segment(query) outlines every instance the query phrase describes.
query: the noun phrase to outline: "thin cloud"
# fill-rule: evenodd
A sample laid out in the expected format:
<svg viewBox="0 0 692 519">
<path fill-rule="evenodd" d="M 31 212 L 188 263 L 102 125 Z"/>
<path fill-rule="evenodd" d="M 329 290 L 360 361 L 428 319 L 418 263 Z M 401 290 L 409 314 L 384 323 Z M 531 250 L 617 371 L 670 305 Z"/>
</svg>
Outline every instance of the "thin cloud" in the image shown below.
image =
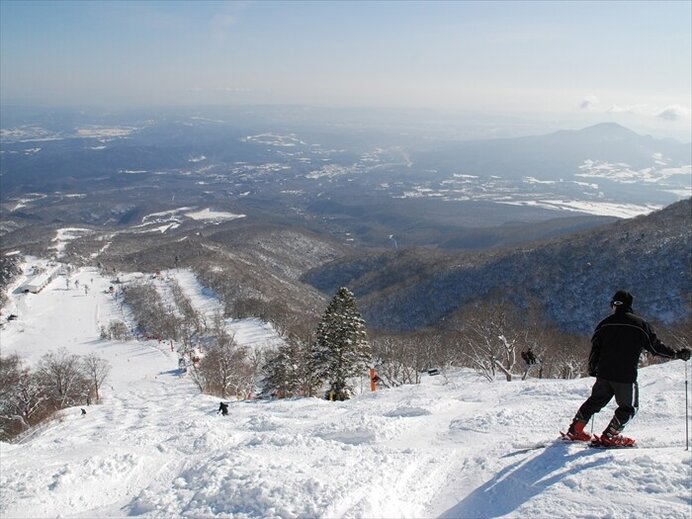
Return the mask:
<svg viewBox="0 0 692 519">
<path fill-rule="evenodd" d="M 661 120 L 674 122 L 688 119 L 692 113 L 690 109 L 684 106 L 678 105 L 671 105 L 664 107 L 648 105 L 649 104 L 637 104 L 633 105 L 612 105 L 605 110 L 605 113 L 612 114 L 631 114 L 637 116 L 649 118 L 655 118 Z"/>
<path fill-rule="evenodd" d="M 222 14 L 214 14 L 210 23 L 211 32 L 215 39 L 220 40 L 224 39 L 229 29 L 238 23 L 238 18 L 233 15 L 224 13 Z"/>
<path fill-rule="evenodd" d="M 209 25 L 212 37 L 220 43 L 224 42 L 231 29 L 239 23 L 243 12 L 249 4 L 249 2 L 241 1 L 232 2 L 223 5 L 224 9 L 214 14 L 211 19 Z"/>
<path fill-rule="evenodd" d="M 591 95 L 584 97 L 579 106 L 581 110 L 591 111 L 595 110 L 599 102 L 598 97 Z"/>
<path fill-rule="evenodd" d="M 678 121 L 685 118 L 689 118 L 691 114 L 691 110 L 687 108 L 677 105 L 667 107 L 659 112 L 656 117 L 663 120 L 668 121 Z"/>
<path fill-rule="evenodd" d="M 636 105 L 612 105 L 605 110 L 606 113 L 629 113 L 637 115 L 651 115 L 651 108 L 646 104 L 638 104 Z"/>
<path fill-rule="evenodd" d="M 196 86 L 187 88 L 186 91 L 188 92 L 201 93 L 217 92 L 230 93 L 249 93 L 257 90 L 251 88 L 240 85 L 228 85 L 226 86 L 220 86 L 216 87 L 212 86 L 208 87 L 202 87 Z"/>
<path fill-rule="evenodd" d="M 222 92 L 229 93 L 250 93 L 254 91 L 254 90 L 246 87 L 240 86 L 227 86 L 220 89 Z"/>
</svg>

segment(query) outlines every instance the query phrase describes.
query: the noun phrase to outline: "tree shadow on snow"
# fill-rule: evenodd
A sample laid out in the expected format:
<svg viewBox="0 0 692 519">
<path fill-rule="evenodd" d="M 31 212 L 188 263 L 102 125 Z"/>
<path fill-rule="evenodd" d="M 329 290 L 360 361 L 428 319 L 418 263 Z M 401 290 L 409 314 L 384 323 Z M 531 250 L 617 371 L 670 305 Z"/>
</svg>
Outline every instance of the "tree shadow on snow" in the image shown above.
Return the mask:
<svg viewBox="0 0 692 519">
<path fill-rule="evenodd" d="M 160 376 L 169 376 L 178 378 L 183 375 L 185 371 L 179 368 L 163 371 L 161 371 L 157 374 Z"/>
<path fill-rule="evenodd" d="M 81 344 L 87 345 L 104 346 L 110 346 L 113 344 L 101 338 L 95 338 L 93 339 L 85 340 L 80 343 Z"/>
<path fill-rule="evenodd" d="M 463 518 L 488 519 L 503 516 L 514 511 L 523 504 L 566 477 L 589 468 L 606 463 L 602 457 L 587 463 L 580 463 L 565 469 L 565 465 L 580 458 L 595 455 L 595 450 L 585 449 L 569 454 L 566 445 L 554 445 L 543 450 L 539 455 L 528 460 L 522 460 L 506 467 L 492 478 L 472 492 L 453 507 L 442 514 L 439 519 L 459 519 Z"/>
</svg>

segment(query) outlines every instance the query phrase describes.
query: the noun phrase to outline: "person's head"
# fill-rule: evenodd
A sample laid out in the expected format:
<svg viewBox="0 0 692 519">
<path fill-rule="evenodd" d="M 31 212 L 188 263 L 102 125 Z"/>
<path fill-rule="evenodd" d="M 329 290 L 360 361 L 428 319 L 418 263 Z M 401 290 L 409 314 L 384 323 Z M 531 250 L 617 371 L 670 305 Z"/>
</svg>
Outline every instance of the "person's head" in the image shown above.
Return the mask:
<svg viewBox="0 0 692 519">
<path fill-rule="evenodd" d="M 622 311 L 623 312 L 629 311 L 630 312 L 632 311 L 633 297 L 628 291 L 622 290 L 618 290 L 611 299 L 610 305 L 612 309 L 616 312 Z"/>
</svg>

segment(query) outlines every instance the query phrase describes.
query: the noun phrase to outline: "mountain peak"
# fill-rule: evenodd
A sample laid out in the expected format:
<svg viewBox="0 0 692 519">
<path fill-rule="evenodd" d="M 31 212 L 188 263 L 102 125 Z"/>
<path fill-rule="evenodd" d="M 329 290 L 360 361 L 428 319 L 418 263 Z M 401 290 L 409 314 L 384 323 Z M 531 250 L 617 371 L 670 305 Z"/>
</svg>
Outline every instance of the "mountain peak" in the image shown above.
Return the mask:
<svg viewBox="0 0 692 519">
<path fill-rule="evenodd" d="M 607 137 L 629 137 L 638 136 L 638 134 L 631 130 L 615 122 L 605 122 L 590 126 L 577 131 L 578 134 Z"/>
</svg>

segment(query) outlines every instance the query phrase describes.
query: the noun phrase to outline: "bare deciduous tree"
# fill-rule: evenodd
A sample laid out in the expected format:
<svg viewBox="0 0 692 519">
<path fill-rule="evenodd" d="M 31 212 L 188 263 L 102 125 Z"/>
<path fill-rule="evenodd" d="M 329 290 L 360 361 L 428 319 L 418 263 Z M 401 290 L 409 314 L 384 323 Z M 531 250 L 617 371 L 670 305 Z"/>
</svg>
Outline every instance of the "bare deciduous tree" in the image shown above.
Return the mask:
<svg viewBox="0 0 692 519">
<path fill-rule="evenodd" d="M 204 355 L 197 365 L 193 367 L 190 373 L 192 379 L 202 392 L 219 396 L 224 398 L 234 395 L 246 396 L 249 374 L 252 370 L 247 361 L 247 349 L 239 346 L 236 342 L 233 335 L 227 332 L 222 319 L 217 315 L 214 319 L 213 329 L 212 333 L 214 342 L 206 351 Z"/>
<path fill-rule="evenodd" d="M 33 376 L 28 369 L 23 366 L 20 358 L 16 354 L 6 357 L 0 357 L 0 432 L 4 438 L 8 438 L 28 428 L 31 424 L 35 415 L 39 410 L 42 404 L 46 399 L 45 393 L 38 382 L 37 377 Z"/>
<path fill-rule="evenodd" d="M 89 393 L 89 383 L 83 371 L 79 356 L 69 353 L 64 347 L 54 352 L 48 353 L 41 358 L 38 369 L 38 373 L 43 385 L 46 389 L 56 409 L 60 409 L 84 401 Z"/>
<path fill-rule="evenodd" d="M 128 340 L 131 336 L 126 324 L 120 320 L 111 320 L 108 327 L 102 326 L 101 329 L 101 338 L 105 340 L 122 340 L 120 341 Z"/>
<path fill-rule="evenodd" d="M 180 315 L 176 321 L 178 332 L 177 334 L 182 342 L 184 351 L 189 352 L 193 350 L 197 344 L 201 335 L 206 331 L 206 321 L 202 315 L 194 307 L 190 299 L 184 293 L 177 281 L 172 280 L 169 285 L 174 302 Z"/>
<path fill-rule="evenodd" d="M 511 381 L 523 365 L 520 354 L 523 350 L 533 346 L 536 330 L 531 320 L 526 318 L 527 310 L 520 318 L 520 312 L 509 301 L 498 298 L 493 301 L 485 300 L 467 308 L 460 316 L 462 345 L 460 353 L 467 364 L 488 380 L 494 380 L 498 371 L 504 375 L 507 381 Z"/>
<path fill-rule="evenodd" d="M 372 341 L 373 354 L 378 375 L 387 385 L 394 386 L 405 384 L 416 384 L 420 382 L 420 373 L 429 361 L 414 335 L 403 335 L 391 335 L 375 337 Z"/>
<path fill-rule="evenodd" d="M 129 305 L 134 315 L 140 332 L 148 337 L 179 340 L 179 318 L 166 308 L 154 285 L 150 284 L 132 285 L 122 290 L 125 303 Z"/>
<path fill-rule="evenodd" d="M 104 359 L 99 357 L 92 353 L 87 356 L 83 359 L 83 366 L 84 372 L 91 383 L 95 396 L 95 401 L 96 403 L 100 402 L 100 396 L 99 391 L 103 383 L 109 374 L 111 369 L 110 364 Z"/>
</svg>

